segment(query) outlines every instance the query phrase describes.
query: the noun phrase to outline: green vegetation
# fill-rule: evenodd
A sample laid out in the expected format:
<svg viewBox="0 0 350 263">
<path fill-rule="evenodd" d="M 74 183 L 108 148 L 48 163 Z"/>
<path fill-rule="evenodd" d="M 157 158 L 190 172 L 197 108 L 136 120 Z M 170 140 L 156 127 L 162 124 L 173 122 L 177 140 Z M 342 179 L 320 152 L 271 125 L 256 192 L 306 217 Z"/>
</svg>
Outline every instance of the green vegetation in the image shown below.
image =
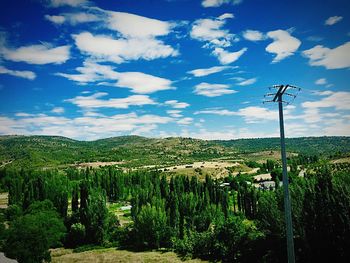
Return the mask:
<svg viewBox="0 0 350 263">
<path fill-rule="evenodd" d="M 92 257 L 90 250 L 102 251 L 107 250 L 108 257 L 113 254 L 108 248 L 126 249 L 132 251 L 174 251 L 183 258 L 199 258 L 210 261 L 237 262 L 286 262 L 285 227 L 283 209 L 283 189 L 280 185 L 281 177 L 281 165 L 275 156 L 273 139 L 266 139 L 259 143 L 254 140 L 243 140 L 220 142 L 212 142 L 182 138 L 150 139 L 135 136 L 114 138 L 92 142 L 79 142 L 59 137 L 11 137 L 1 137 L 1 157 L 12 162 L 0 168 L 0 189 L 9 194 L 2 194 L 3 199 L 8 201 L 8 205 L 2 201 L 0 212 L 0 247 L 7 257 L 16 258 L 20 262 L 38 262 L 51 260 L 50 248 L 71 249 L 77 254 Z M 347 159 L 349 138 L 343 137 L 289 139 L 303 149 L 297 154 L 290 154 L 288 160 L 296 257 L 298 262 L 313 262 L 328 261 L 343 262 L 350 257 L 350 162 L 339 162 Z M 77 161 L 123 161 L 126 167 L 139 166 L 137 170 L 113 166 L 77 168 L 67 164 Z M 261 178 L 272 181 L 273 185 L 265 188 L 259 186 Z M 168 167 L 161 172 L 153 166 L 148 168 L 144 166 L 151 164 L 162 165 Z M 68 253 L 67 259 L 75 260 L 74 253 Z M 228 162 L 239 155 L 240 162 Z M 30 153 L 31 159 L 26 155 L 21 157 L 21 153 Z M 322 147 L 330 151 L 325 152 Z"/>
<path fill-rule="evenodd" d="M 227 177 L 219 180 L 206 176 L 204 181 L 199 181 L 196 176 L 189 177 L 180 175 L 168 177 L 170 174 L 154 171 L 142 170 L 126 173 L 119 169 L 111 167 L 98 168 L 34 171 L 35 170 L 2 169 L 0 175 L 5 188 L 9 193 L 9 205 L 4 216 L 10 229 L 2 229 L 3 249 L 8 257 L 15 258 L 20 262 L 38 262 L 42 260 L 50 260 L 49 248 L 55 248 L 63 245 L 67 248 L 75 248 L 76 252 L 89 250 L 98 247 L 114 247 L 140 251 L 156 249 L 173 250 L 183 257 L 211 260 L 246 262 L 256 261 L 267 262 L 283 262 L 286 258 L 283 207 L 283 189 L 277 185 L 275 190 L 262 190 L 254 186 L 252 176 L 248 174 Z M 350 164 L 346 163 L 324 164 L 313 158 L 300 156 L 289 160 L 290 165 L 297 165 L 290 173 L 290 187 L 292 202 L 296 254 L 298 262 L 318 262 L 325 259 L 341 262 L 350 256 L 347 248 L 350 244 Z M 280 169 L 278 162 L 270 161 L 260 165 L 260 169 L 271 171 Z M 122 208 L 131 215 L 129 222 L 121 225 L 119 215 Z M 297 176 L 301 164 L 308 169 L 304 177 Z M 255 163 L 246 163 L 253 166 L 259 166 Z M 127 207 L 131 203 L 131 212 Z"/>
<path fill-rule="evenodd" d="M 223 158 L 233 158 L 254 159 L 252 153 L 263 152 L 255 158 L 259 160 L 269 158 L 269 151 L 275 151 L 278 157 L 279 143 L 279 138 L 246 139 L 223 141 L 207 141 L 188 138 L 175 138 L 155 139 L 136 136 L 124 136 L 88 142 L 78 141 L 62 137 L 52 136 L 0 136 L 0 166 L 5 166 L 32 168 L 45 167 L 63 167 L 74 164 L 90 162 L 125 162 L 119 165 L 130 168 L 147 165 L 161 165 L 166 166 Z M 350 147 L 350 137 L 309 137 L 307 138 L 296 138 L 286 139 L 287 148 L 290 152 L 324 156 L 343 157 Z"/>
</svg>

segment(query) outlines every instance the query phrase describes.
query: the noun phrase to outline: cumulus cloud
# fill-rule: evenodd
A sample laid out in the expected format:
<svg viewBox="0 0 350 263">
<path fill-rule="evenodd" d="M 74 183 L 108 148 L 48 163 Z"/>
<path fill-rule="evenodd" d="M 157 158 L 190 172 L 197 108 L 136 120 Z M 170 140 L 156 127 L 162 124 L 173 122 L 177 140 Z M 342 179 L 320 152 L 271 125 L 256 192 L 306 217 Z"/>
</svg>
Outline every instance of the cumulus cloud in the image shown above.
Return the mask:
<svg viewBox="0 0 350 263">
<path fill-rule="evenodd" d="M 32 80 L 34 80 L 36 78 L 36 74 L 34 72 L 30 71 L 26 71 L 14 70 L 8 69 L 2 66 L 0 66 L 0 74 L 7 74 L 13 76 L 27 79 Z"/>
<path fill-rule="evenodd" d="M 258 41 L 265 40 L 266 38 L 266 37 L 262 32 L 254 30 L 247 30 L 243 32 L 243 37 L 248 40 L 253 41 Z"/>
<path fill-rule="evenodd" d="M 114 71 L 114 68 L 110 66 L 104 65 L 89 61 L 84 61 L 82 67 L 78 67 L 77 66 L 76 71 L 80 72 L 78 74 L 56 73 L 56 75 L 67 78 L 68 79 L 76 82 L 85 84 L 85 83 L 101 81 L 106 80 L 110 80 L 115 81 L 118 77 L 118 72 Z"/>
<path fill-rule="evenodd" d="M 142 59 L 147 60 L 177 56 L 180 53 L 170 45 L 165 44 L 159 37 L 165 36 L 171 33 L 173 29 L 177 24 L 173 22 L 163 21 L 134 14 L 123 12 L 115 12 L 94 7 L 89 9 L 90 14 L 77 13 L 79 14 L 63 14 L 70 23 L 97 21 L 101 20 L 100 26 L 116 32 L 117 34 L 113 36 L 109 35 L 93 34 L 89 32 L 82 32 L 78 34 L 72 35 L 76 45 L 81 52 L 101 61 L 109 61 L 117 63 L 121 63 L 129 61 Z"/>
<path fill-rule="evenodd" d="M 268 52 L 276 55 L 272 62 L 276 63 L 294 54 L 300 46 L 301 42 L 300 40 L 292 36 L 291 36 L 289 32 L 284 30 L 274 30 L 276 31 L 271 31 L 267 33 L 268 37 L 274 40 L 272 43 L 267 46 L 265 50 Z"/>
<path fill-rule="evenodd" d="M 44 65 L 45 64 L 61 64 L 67 61 L 70 57 L 70 46 L 68 45 L 55 47 L 48 43 L 43 43 L 39 45 L 35 45 L 25 46 L 18 48 L 13 48 L 3 47 L 0 51 L 5 59 L 8 60 L 18 62 L 24 62 L 30 64 Z"/>
<path fill-rule="evenodd" d="M 173 26 L 173 24 L 169 22 L 159 20 L 145 17 L 133 14 L 121 12 L 105 11 L 109 16 L 107 21 L 109 29 L 115 30 L 122 34 L 122 35 L 126 37 L 139 38 L 148 38 L 152 37 L 163 36 L 169 34 Z"/>
<path fill-rule="evenodd" d="M 100 108 L 109 108 L 126 109 L 132 106 L 153 105 L 157 103 L 148 96 L 144 95 L 134 95 L 127 97 L 123 98 L 119 98 L 101 99 L 101 97 L 105 97 L 109 93 L 99 92 L 88 96 L 78 96 L 74 98 L 65 100 L 65 101 L 73 104 L 81 108 L 89 109 Z"/>
<path fill-rule="evenodd" d="M 198 69 L 193 70 L 186 72 L 190 74 L 191 74 L 196 77 L 200 77 L 205 76 L 216 73 L 220 72 L 224 70 L 232 68 L 231 66 L 214 66 L 214 67 Z"/>
<path fill-rule="evenodd" d="M 190 36 L 194 39 L 206 42 L 206 44 L 202 47 L 212 49 L 212 55 L 217 57 L 221 64 L 228 64 L 232 63 L 238 59 L 248 48 L 243 48 L 239 51 L 235 52 L 230 52 L 224 49 L 222 49 L 231 46 L 232 42 L 238 41 L 234 34 L 228 33 L 230 32 L 222 27 L 226 24 L 226 20 L 230 18 L 234 18 L 233 14 L 226 13 L 216 18 L 199 19 L 194 22 L 191 29 Z"/>
<path fill-rule="evenodd" d="M 322 95 L 325 95 L 329 94 L 329 96 L 317 101 L 306 101 L 302 103 L 302 107 L 312 109 L 324 108 L 328 108 L 331 107 L 336 109 L 337 110 L 350 110 L 350 92 L 340 91 L 338 92 L 329 92 Z"/>
<path fill-rule="evenodd" d="M 105 65 L 101 65 L 90 61 L 85 61 L 82 67 L 75 68 L 80 74 L 55 73 L 58 75 L 79 83 L 87 83 L 91 82 L 108 81 L 98 83 L 98 85 L 106 85 L 119 87 L 124 88 L 129 88 L 132 92 L 140 94 L 147 94 L 163 90 L 176 89 L 172 85 L 172 81 L 167 79 L 140 72 L 119 72 L 115 71 L 113 67 Z"/>
<path fill-rule="evenodd" d="M 217 39 L 223 39 L 228 40 L 230 39 L 234 36 L 228 32 L 230 31 L 221 28 L 225 25 L 227 17 L 228 18 L 232 18 L 227 14 L 223 14 L 226 16 L 224 17 L 222 16 L 217 19 L 199 19 L 194 22 L 191 29 L 190 36 L 194 39 L 201 41 L 209 41 Z"/>
<path fill-rule="evenodd" d="M 202 2 L 202 6 L 205 7 L 218 7 L 224 4 L 228 4 L 237 5 L 243 2 L 243 0 L 203 0 Z"/>
<path fill-rule="evenodd" d="M 318 45 L 308 50 L 303 51 L 303 55 L 309 59 L 309 64 L 312 66 L 323 66 L 328 69 L 333 69 L 350 68 L 350 42 L 348 42 L 333 49 L 332 49 Z"/>
<path fill-rule="evenodd" d="M 186 108 L 190 106 L 191 105 L 185 102 L 180 102 L 176 100 L 166 100 L 164 104 L 172 107 L 177 109 L 181 109 Z"/>
<path fill-rule="evenodd" d="M 225 64 L 230 64 L 238 60 L 247 50 L 247 48 L 242 48 L 241 50 L 234 52 L 228 52 L 221 48 L 215 48 L 212 53 L 213 55 L 217 56 L 217 57 L 221 64 L 227 65 Z"/>
<path fill-rule="evenodd" d="M 325 22 L 325 25 L 331 26 L 341 21 L 344 18 L 341 16 L 331 16 L 333 17 L 329 17 Z"/>
<path fill-rule="evenodd" d="M 132 92 L 140 94 L 147 94 L 162 90 L 175 89 L 171 85 L 172 82 L 170 80 L 139 72 L 125 72 L 121 73 L 118 73 L 117 81 L 116 86 L 121 87 L 128 88 L 132 89 Z"/>
<path fill-rule="evenodd" d="M 126 61 L 143 59 L 146 60 L 153 60 L 159 58 L 163 58 L 171 56 L 178 56 L 178 51 L 174 50 L 170 45 L 166 45 L 161 41 L 154 38 L 144 38 L 146 39 L 132 38 L 128 39 L 122 38 L 115 39 L 109 36 L 103 35 L 93 35 L 88 32 L 83 32 L 73 36 L 76 45 L 80 51 L 96 59 L 103 61 L 109 61 L 117 63 L 121 63 Z"/>
<path fill-rule="evenodd" d="M 214 97 L 221 96 L 223 95 L 236 93 L 238 91 L 232 90 L 231 90 L 229 85 L 221 84 L 211 84 L 203 82 L 195 86 L 194 93 L 198 95 L 201 95 L 209 97 Z"/>
</svg>

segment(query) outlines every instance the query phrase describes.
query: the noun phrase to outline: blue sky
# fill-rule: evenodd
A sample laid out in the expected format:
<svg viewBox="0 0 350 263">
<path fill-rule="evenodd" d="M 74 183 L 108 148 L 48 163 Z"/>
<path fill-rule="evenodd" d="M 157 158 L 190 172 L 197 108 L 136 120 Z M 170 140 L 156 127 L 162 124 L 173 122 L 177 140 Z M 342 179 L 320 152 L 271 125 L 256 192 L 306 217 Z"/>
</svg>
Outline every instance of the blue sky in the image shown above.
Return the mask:
<svg viewBox="0 0 350 263">
<path fill-rule="evenodd" d="M 293 84 L 302 88 L 294 102 L 285 106 L 285 127 L 287 137 L 335 135 L 350 135 L 350 16 L 350 1 L 335 1 L 201 0 L 124 0 L 106 1 L 70 0 L 2 0 L 0 4 L 0 134 L 26 134 L 60 135 L 82 140 L 91 140 L 113 136 L 134 134 L 152 137 L 180 136 L 207 139 L 227 139 L 278 136 L 277 103 L 263 104 L 264 94 L 271 92 L 268 88 L 274 84 Z"/>
</svg>

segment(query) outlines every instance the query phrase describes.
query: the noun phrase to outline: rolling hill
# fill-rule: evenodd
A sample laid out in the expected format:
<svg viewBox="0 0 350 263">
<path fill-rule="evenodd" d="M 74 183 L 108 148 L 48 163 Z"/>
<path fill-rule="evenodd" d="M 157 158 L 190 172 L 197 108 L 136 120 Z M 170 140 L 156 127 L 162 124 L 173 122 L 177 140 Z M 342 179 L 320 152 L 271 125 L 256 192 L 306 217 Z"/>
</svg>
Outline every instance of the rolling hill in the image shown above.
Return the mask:
<svg viewBox="0 0 350 263">
<path fill-rule="evenodd" d="M 90 162 L 99 161 L 103 162 L 114 161 L 125 161 L 124 166 L 134 166 L 184 163 L 201 160 L 207 160 L 222 157 L 230 157 L 234 158 L 239 155 L 243 155 L 249 153 L 262 151 L 279 150 L 279 138 L 244 139 L 220 141 L 221 140 L 210 141 L 188 138 L 173 137 L 161 139 L 157 138 L 148 138 L 137 136 L 123 136 L 104 139 L 93 141 L 79 141 L 63 137 L 55 136 L 0 136 L 0 166 L 31 167 L 51 167 L 82 162 Z M 346 153 L 350 151 L 350 137 L 305 137 L 301 138 L 290 138 L 286 139 L 287 149 L 290 152 L 327 156 L 339 153 Z"/>
</svg>

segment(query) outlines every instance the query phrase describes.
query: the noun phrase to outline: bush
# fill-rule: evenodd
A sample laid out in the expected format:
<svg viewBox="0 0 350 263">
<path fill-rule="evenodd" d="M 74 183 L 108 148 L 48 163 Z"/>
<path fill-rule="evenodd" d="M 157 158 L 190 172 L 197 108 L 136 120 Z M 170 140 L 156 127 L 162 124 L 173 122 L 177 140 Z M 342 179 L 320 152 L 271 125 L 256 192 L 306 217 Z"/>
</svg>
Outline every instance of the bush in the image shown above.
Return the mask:
<svg viewBox="0 0 350 263">
<path fill-rule="evenodd" d="M 21 207 L 15 204 L 13 204 L 8 207 L 5 212 L 6 220 L 11 221 L 15 220 L 16 219 L 22 215 L 22 211 Z"/>
</svg>

